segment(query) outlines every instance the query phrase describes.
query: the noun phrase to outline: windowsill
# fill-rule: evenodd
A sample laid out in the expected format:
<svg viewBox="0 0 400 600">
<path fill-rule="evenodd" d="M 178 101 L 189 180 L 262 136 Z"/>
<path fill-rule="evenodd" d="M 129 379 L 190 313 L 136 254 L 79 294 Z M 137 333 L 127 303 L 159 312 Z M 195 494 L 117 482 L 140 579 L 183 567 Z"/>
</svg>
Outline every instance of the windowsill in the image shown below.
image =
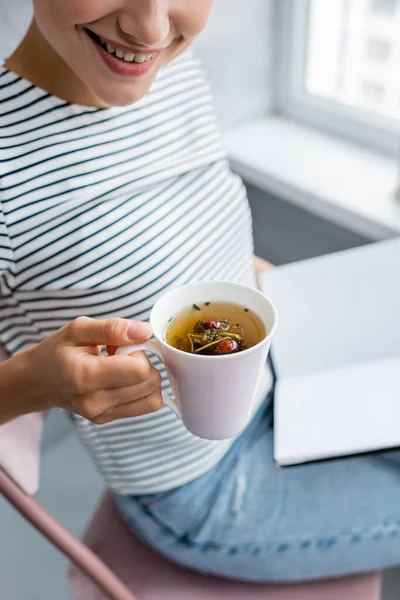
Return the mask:
<svg viewBox="0 0 400 600">
<path fill-rule="evenodd" d="M 308 211 L 374 240 L 380 240 L 400 235 L 400 201 L 396 196 L 400 167 L 395 160 L 296 124 L 287 120 L 272 117 L 249 123 L 225 133 L 225 139 L 233 169 L 248 182 L 279 198 L 292 203 Z"/>
</svg>

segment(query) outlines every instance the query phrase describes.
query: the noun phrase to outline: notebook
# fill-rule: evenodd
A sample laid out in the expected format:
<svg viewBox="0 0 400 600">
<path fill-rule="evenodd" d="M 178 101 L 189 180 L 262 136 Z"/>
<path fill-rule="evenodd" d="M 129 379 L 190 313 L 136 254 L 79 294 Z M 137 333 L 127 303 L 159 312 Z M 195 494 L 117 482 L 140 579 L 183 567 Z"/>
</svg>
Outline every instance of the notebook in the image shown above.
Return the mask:
<svg viewBox="0 0 400 600">
<path fill-rule="evenodd" d="M 400 447 L 400 238 L 280 267 L 261 275 L 261 289 L 274 303 L 278 312 L 279 322 L 271 350 L 271 357 L 277 378 L 274 403 L 274 455 L 276 463 L 282 466 L 391 448 Z"/>
</svg>

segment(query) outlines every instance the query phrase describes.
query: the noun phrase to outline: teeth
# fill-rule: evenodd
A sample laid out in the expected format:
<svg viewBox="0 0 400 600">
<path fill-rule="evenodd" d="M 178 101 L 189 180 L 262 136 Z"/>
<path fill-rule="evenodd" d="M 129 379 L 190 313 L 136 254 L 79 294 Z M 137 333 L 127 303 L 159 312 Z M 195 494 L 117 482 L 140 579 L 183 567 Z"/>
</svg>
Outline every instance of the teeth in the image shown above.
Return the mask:
<svg viewBox="0 0 400 600">
<path fill-rule="evenodd" d="M 116 49 L 112 44 L 106 43 L 102 40 L 100 40 L 102 46 L 105 47 L 110 54 L 115 54 L 118 58 L 122 59 L 127 62 L 131 62 L 142 63 L 147 62 L 147 61 L 156 57 L 158 53 L 144 54 L 136 55 L 132 53 L 127 53 L 120 49 Z"/>
</svg>

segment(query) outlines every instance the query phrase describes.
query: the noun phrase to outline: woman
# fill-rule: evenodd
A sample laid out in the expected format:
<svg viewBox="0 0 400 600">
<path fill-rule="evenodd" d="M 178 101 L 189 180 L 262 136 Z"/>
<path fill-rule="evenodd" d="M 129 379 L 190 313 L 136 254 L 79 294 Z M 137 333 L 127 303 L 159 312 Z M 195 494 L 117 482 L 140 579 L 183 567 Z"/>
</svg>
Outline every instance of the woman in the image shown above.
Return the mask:
<svg viewBox="0 0 400 600">
<path fill-rule="evenodd" d="M 141 354 L 114 356 L 115 347 L 145 341 L 153 334 L 147 322 L 152 304 L 169 288 L 191 281 L 219 278 L 255 286 L 250 212 L 243 184 L 231 173 L 219 137 L 202 66 L 186 49 L 206 24 L 212 0 L 34 0 L 35 17 L 25 38 L 0 71 L 0 340 L 13 357 L 0 367 L 0 420 L 5 421 L 26 413 L 60 406 L 71 412 L 83 441 L 112 491 L 122 515 L 141 537 L 169 558 L 198 570 L 253 581 L 304 579 L 383 567 L 398 563 L 400 488 L 397 453 L 285 470 L 276 469 L 272 461 L 271 376 L 268 369 L 259 391 L 255 415 L 246 430 L 235 440 L 213 442 L 193 437 L 162 403 L 161 389 L 170 390 L 163 366 Z"/>
</svg>

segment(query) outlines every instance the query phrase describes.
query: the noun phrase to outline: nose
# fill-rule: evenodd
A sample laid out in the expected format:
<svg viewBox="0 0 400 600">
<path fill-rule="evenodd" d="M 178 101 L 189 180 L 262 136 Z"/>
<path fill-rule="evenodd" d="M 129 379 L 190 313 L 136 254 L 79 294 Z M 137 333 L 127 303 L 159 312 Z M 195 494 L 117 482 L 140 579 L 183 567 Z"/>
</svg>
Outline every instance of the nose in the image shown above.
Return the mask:
<svg viewBox="0 0 400 600">
<path fill-rule="evenodd" d="M 123 33 L 134 39 L 138 43 L 144 46 L 155 47 L 167 39 L 170 33 L 170 17 L 168 7 L 168 0 L 129 0 L 124 11 L 118 18 L 119 25 Z"/>
</svg>

